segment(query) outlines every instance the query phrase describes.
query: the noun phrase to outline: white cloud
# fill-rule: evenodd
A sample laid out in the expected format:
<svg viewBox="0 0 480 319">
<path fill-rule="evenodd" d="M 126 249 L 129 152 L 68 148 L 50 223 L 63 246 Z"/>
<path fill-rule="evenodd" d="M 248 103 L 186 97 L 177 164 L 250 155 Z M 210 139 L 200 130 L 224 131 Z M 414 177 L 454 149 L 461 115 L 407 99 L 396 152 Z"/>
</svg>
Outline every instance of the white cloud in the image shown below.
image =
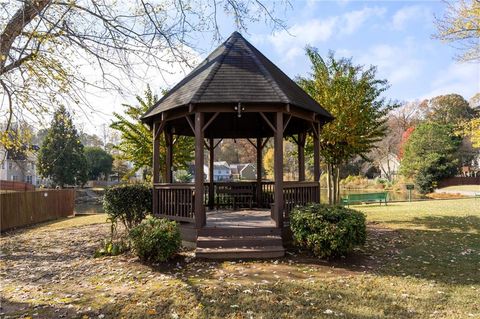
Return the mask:
<svg viewBox="0 0 480 319">
<path fill-rule="evenodd" d="M 258 44 L 265 41 L 270 42 L 278 53 L 282 55 L 284 61 L 292 61 L 302 54 L 303 50 L 306 45 L 317 45 L 320 43 L 328 41 L 334 35 L 339 34 L 348 35 L 352 34 L 361 28 L 369 18 L 381 16 L 386 12 L 385 8 L 375 7 L 367 7 L 360 10 L 351 11 L 341 15 L 329 17 L 325 19 L 311 19 L 299 24 L 295 24 L 286 31 L 284 30 L 268 37 L 255 37 L 254 42 Z"/>
<path fill-rule="evenodd" d="M 388 79 L 389 83 L 393 85 L 412 80 L 418 75 L 421 74 L 424 62 L 416 57 L 416 47 L 413 42 L 408 39 L 399 45 L 389 45 L 385 44 L 375 45 L 362 54 L 358 56 L 358 60 L 359 64 L 374 65 L 378 67 L 378 71 L 380 76 Z"/>
<path fill-rule="evenodd" d="M 404 30 L 409 22 L 416 20 L 424 19 L 430 23 L 432 14 L 430 12 L 426 7 L 417 5 L 412 6 L 407 6 L 400 9 L 393 15 L 392 20 L 392 28 L 396 30 Z"/>
<path fill-rule="evenodd" d="M 476 64 L 462 63 L 453 62 L 446 68 L 438 71 L 430 85 L 430 91 L 421 97 L 424 99 L 431 98 L 440 95 L 455 93 L 462 95 L 467 100 L 480 91 L 480 65 Z"/>
<path fill-rule="evenodd" d="M 386 12 L 385 8 L 376 7 L 370 8 L 368 7 L 361 10 L 352 11 L 345 14 L 342 17 L 343 26 L 342 27 L 341 32 L 347 34 L 351 34 L 358 30 L 368 19 L 372 17 L 381 16 Z"/>
</svg>

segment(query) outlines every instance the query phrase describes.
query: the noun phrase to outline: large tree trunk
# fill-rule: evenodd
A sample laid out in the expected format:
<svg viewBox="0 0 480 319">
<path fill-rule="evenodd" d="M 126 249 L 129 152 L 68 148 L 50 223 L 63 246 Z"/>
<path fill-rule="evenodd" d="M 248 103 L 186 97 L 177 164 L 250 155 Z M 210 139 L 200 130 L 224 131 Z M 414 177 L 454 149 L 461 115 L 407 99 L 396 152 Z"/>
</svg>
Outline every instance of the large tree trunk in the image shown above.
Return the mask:
<svg viewBox="0 0 480 319">
<path fill-rule="evenodd" d="M 331 164 L 327 164 L 327 193 L 329 204 L 332 204 L 333 199 L 332 196 L 332 175 Z"/>
</svg>

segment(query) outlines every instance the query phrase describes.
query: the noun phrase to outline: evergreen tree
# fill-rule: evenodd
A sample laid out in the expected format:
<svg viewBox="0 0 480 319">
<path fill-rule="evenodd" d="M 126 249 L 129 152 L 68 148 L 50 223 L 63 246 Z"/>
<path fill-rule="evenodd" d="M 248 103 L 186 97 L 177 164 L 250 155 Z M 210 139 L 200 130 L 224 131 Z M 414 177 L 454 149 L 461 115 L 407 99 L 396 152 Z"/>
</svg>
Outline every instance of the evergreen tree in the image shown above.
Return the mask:
<svg viewBox="0 0 480 319">
<path fill-rule="evenodd" d="M 64 106 L 61 106 L 54 114 L 53 120 L 51 126 L 39 151 L 38 162 L 39 173 L 44 177 L 49 178 L 58 186 L 63 187 L 66 185 L 83 185 L 87 179 L 87 162 L 84 153 L 84 149 L 83 145 L 80 141 L 77 131 L 74 126 L 70 115 Z"/>
<path fill-rule="evenodd" d="M 87 161 L 88 171 L 88 175 L 89 179 L 95 180 L 101 177 L 106 179 L 112 170 L 113 161 L 113 157 L 105 151 L 99 147 L 95 147 L 87 146 L 84 151 Z"/>
<path fill-rule="evenodd" d="M 454 135 L 452 125 L 444 125 L 433 122 L 426 122 L 419 125 L 413 132 L 405 144 L 404 151 L 404 155 L 402 159 L 400 172 L 405 176 L 414 178 L 417 185 L 422 193 L 426 193 L 431 191 L 436 187 L 436 182 L 445 177 L 453 176 L 457 171 L 459 163 L 458 152 L 458 148 L 462 139 Z"/>
</svg>

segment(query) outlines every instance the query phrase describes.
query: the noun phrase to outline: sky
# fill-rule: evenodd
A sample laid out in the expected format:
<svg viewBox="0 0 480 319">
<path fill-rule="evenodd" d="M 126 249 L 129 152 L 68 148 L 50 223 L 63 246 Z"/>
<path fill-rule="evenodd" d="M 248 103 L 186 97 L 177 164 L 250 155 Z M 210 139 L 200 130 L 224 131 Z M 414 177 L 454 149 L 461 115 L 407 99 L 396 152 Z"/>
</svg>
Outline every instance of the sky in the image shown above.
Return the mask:
<svg viewBox="0 0 480 319">
<path fill-rule="evenodd" d="M 343 0 L 339 1 L 291 0 L 291 8 L 276 13 L 286 22 L 287 30 L 272 31 L 272 27 L 261 23 L 250 24 L 247 31 L 242 31 L 244 37 L 248 40 L 288 75 L 292 78 L 308 75 L 310 66 L 304 50 L 307 45 L 316 47 L 323 57 L 332 49 L 337 57 L 349 57 L 356 64 L 377 66 L 379 78 L 387 79 L 392 87 L 385 93 L 386 97 L 400 102 L 431 98 L 442 94 L 457 93 L 469 99 L 480 90 L 480 63 L 460 63 L 453 60 L 458 51 L 453 47 L 431 37 L 435 32 L 435 16 L 441 16 L 445 6 L 441 1 L 363 1 Z M 101 106 L 98 112 L 94 112 L 86 117 L 79 113 L 77 120 L 84 131 L 99 134 L 104 124 L 110 122 L 112 112 L 122 112 L 121 102 L 133 102 L 133 96 L 121 96 L 110 92 L 93 94 L 88 97 L 92 104 Z M 188 70 L 182 71 L 178 68 L 173 68 L 175 75 L 151 76 L 148 81 L 154 91 L 171 88 L 186 75 Z M 198 34 L 198 62 L 219 44 L 211 41 L 207 36 Z M 226 39 L 236 28 L 226 16 L 220 20 L 221 35 Z"/>
</svg>

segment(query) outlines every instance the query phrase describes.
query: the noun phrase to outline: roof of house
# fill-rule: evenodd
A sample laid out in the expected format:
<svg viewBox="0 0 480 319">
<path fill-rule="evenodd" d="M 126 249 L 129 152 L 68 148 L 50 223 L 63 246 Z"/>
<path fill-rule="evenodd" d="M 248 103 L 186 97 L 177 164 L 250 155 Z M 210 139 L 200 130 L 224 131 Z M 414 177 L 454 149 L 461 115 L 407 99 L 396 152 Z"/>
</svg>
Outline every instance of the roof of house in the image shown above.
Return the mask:
<svg viewBox="0 0 480 319">
<path fill-rule="evenodd" d="M 238 32 L 234 32 L 226 41 L 215 50 L 197 67 L 165 95 L 143 115 L 142 119 L 146 121 L 164 111 L 192 104 L 241 103 L 273 103 L 290 104 L 320 114 L 326 119 L 334 118 L 282 71 L 251 44 Z"/>
</svg>

